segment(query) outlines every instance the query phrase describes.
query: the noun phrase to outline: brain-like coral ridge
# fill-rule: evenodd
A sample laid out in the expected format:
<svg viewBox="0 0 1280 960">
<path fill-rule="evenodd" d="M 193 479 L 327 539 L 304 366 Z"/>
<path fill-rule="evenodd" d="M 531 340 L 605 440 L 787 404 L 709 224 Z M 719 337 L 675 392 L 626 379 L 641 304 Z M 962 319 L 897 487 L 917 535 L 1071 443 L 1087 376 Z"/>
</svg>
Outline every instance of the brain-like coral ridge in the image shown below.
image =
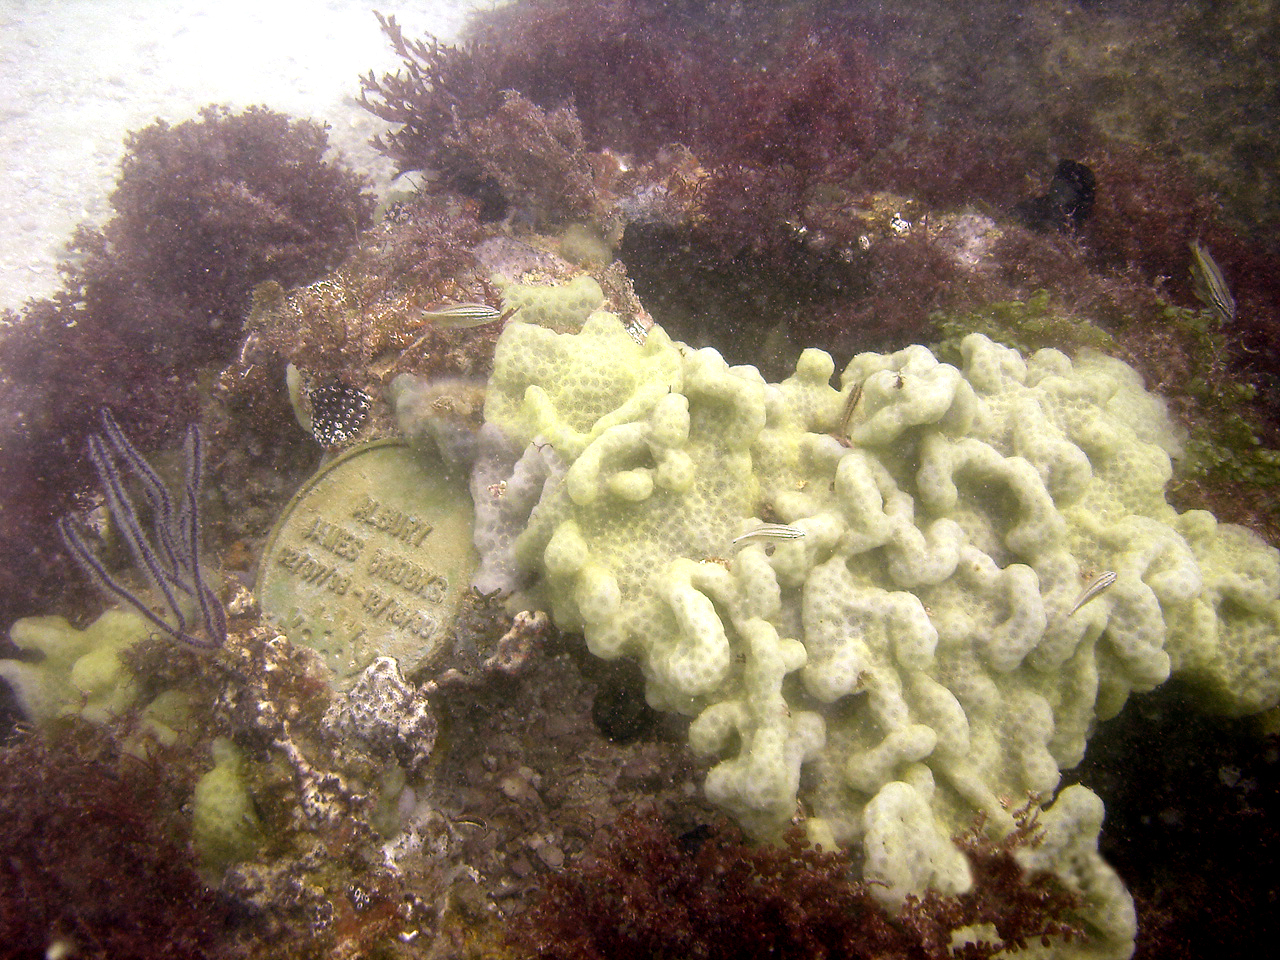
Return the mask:
<svg viewBox="0 0 1280 960">
<path fill-rule="evenodd" d="M 1272 547 L 1200 510 L 1178 514 L 1163 497 L 1179 438 L 1160 403 L 1125 364 L 1101 355 L 1040 350 L 1028 359 L 977 334 L 963 340 L 961 369 L 940 362 L 924 347 L 854 357 L 833 387 L 834 363 L 826 353 L 807 349 L 786 381 L 768 385 L 753 367 L 729 367 L 716 351 L 676 344 L 657 327 L 638 345 L 613 315 L 596 312 L 576 336 L 511 322 L 499 342 L 485 413 L 516 453 L 478 465 L 478 531 L 490 577 L 550 610 L 560 627 L 581 630 L 594 654 L 637 659 L 653 706 L 690 715 L 692 746 L 722 757 L 707 777 L 706 793 L 760 838 L 803 816 L 814 838 L 862 845 L 867 875 L 891 904 L 928 886 L 954 893 L 970 883 L 965 860 L 948 840 L 982 813 L 993 831 L 1013 829 L 1010 810 L 1032 794 L 1052 798 L 1062 770 L 1080 762 L 1093 724 L 1118 712 L 1130 692 L 1152 689 L 1176 670 L 1195 675 L 1228 712 L 1258 712 L 1280 700 L 1280 559 Z M 1088 901 L 1092 956 L 1127 956 L 1134 934 L 1132 903 L 1096 850 L 1102 803 L 1084 787 L 1070 787 L 1044 812 L 1045 843 L 1023 854 L 1035 866 L 1055 871 Z M 767 522 L 792 525 L 803 537 L 733 539 Z M 506 469 L 518 507 L 489 483 Z M 1078 603 L 1105 570 L 1115 582 Z"/>
</svg>

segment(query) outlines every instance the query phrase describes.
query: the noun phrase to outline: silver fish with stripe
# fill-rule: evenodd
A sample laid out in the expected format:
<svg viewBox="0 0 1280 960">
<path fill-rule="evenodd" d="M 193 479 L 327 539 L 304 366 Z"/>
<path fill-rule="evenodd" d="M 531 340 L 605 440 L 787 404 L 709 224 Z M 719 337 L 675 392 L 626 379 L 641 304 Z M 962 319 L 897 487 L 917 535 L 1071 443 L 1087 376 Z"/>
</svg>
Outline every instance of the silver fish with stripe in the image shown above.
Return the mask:
<svg viewBox="0 0 1280 960">
<path fill-rule="evenodd" d="M 736 547 L 758 540 L 791 540 L 805 537 L 805 530 L 792 525 L 775 523 L 763 523 L 762 525 L 737 537 L 732 540 L 732 545 Z"/>
<path fill-rule="evenodd" d="M 1100 595 L 1115 583 L 1118 575 L 1115 571 L 1104 571 L 1095 578 L 1082 592 L 1072 607 L 1068 612 L 1067 616 L 1073 615 L 1086 604 Z"/>
<path fill-rule="evenodd" d="M 509 319 L 520 308 L 516 307 L 501 311 L 487 304 L 476 302 L 464 302 L 433 307 L 424 312 L 423 318 L 437 327 L 449 329 L 467 329 Z"/>
</svg>

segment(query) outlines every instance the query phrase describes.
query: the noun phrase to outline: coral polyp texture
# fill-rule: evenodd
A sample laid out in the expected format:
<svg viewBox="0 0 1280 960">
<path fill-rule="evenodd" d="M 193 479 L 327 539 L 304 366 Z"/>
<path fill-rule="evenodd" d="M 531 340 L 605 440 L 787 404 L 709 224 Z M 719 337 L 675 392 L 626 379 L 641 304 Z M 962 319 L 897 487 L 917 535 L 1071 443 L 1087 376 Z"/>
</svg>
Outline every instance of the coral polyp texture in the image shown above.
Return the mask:
<svg viewBox="0 0 1280 960">
<path fill-rule="evenodd" d="M 776 838 L 797 818 L 815 841 L 860 844 L 876 896 L 891 908 L 928 889 L 957 894 L 971 885 L 970 868 L 951 840 L 981 814 L 997 835 L 1015 829 L 1011 811 L 1029 795 L 1052 797 L 1063 770 L 1079 763 L 1095 722 L 1118 713 L 1130 692 L 1150 690 L 1176 670 L 1195 677 L 1223 711 L 1240 714 L 1264 710 L 1280 697 L 1280 554 L 1250 533 L 1198 510 L 1179 514 L 1163 497 L 1181 436 L 1131 367 L 1101 354 L 1039 350 L 1027 358 L 976 333 L 961 341 L 959 367 L 940 362 L 923 346 L 855 356 L 833 387 L 835 364 L 827 353 L 807 349 L 783 383 L 767 384 L 753 366 L 729 367 L 715 350 L 687 348 L 655 326 L 641 345 L 613 315 L 597 311 L 576 336 L 512 321 L 499 340 L 486 408 L 489 451 L 474 479 L 482 590 L 506 586 L 524 606 L 543 605 L 561 628 L 581 630 L 595 655 L 638 660 L 652 706 L 692 716 L 691 745 L 722 758 L 706 777 L 705 792 L 757 838 Z M 1089 938 L 1079 955 L 1127 957 L 1136 928 L 1130 896 L 1096 851 L 1103 804 L 1086 787 L 1065 788 L 1042 814 L 1043 843 L 1018 854 L 1028 867 L 1052 872 L 1084 899 Z"/>
</svg>

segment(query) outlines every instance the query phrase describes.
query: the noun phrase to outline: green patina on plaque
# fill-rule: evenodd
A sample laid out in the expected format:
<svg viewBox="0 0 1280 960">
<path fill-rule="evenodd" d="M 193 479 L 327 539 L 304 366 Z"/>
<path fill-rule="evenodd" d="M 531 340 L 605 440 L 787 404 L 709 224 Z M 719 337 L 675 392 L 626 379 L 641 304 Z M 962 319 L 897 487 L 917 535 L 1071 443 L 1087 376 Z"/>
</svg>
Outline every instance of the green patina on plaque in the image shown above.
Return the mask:
<svg viewBox="0 0 1280 960">
<path fill-rule="evenodd" d="M 473 509 L 464 481 L 448 474 L 441 461 L 396 439 L 355 447 L 318 471 L 296 494 L 279 519 L 267 542 L 256 587 L 261 608 L 294 642 L 313 647 L 325 658 L 340 687 L 347 687 L 378 655 L 395 657 L 405 675 L 430 662 L 441 650 L 478 561 L 472 543 Z"/>
</svg>

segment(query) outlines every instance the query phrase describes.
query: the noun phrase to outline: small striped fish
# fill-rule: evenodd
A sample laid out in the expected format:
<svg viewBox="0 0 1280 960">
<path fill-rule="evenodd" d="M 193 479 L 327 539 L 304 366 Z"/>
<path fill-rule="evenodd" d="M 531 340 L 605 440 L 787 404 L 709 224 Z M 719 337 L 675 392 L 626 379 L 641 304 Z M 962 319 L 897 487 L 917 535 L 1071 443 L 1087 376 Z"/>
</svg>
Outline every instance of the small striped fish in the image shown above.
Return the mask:
<svg viewBox="0 0 1280 960">
<path fill-rule="evenodd" d="M 1095 578 L 1082 592 L 1072 608 L 1068 611 L 1067 616 L 1073 615 L 1086 604 L 1101 594 L 1117 581 L 1117 573 L 1113 571 L 1104 571 Z"/>
<path fill-rule="evenodd" d="M 514 307 L 502 312 L 487 304 L 476 302 L 465 302 L 436 306 L 428 309 L 423 315 L 424 319 L 441 328 L 452 329 L 467 329 L 509 319 L 520 307 Z"/>
<path fill-rule="evenodd" d="M 733 539 L 732 546 L 738 546 L 758 540 L 791 540 L 805 537 L 805 530 L 788 524 L 766 523 Z"/>
<path fill-rule="evenodd" d="M 1221 325 L 1231 322 L 1236 317 L 1236 304 L 1220 268 L 1207 249 L 1197 240 L 1193 240 L 1190 245 L 1192 255 L 1191 274 L 1196 290 L 1197 297 L 1204 303 Z"/>
<path fill-rule="evenodd" d="M 843 405 L 835 436 L 842 441 L 848 439 L 850 427 L 854 413 L 861 399 L 863 391 L 863 382 L 859 381 L 852 387 Z"/>
</svg>

